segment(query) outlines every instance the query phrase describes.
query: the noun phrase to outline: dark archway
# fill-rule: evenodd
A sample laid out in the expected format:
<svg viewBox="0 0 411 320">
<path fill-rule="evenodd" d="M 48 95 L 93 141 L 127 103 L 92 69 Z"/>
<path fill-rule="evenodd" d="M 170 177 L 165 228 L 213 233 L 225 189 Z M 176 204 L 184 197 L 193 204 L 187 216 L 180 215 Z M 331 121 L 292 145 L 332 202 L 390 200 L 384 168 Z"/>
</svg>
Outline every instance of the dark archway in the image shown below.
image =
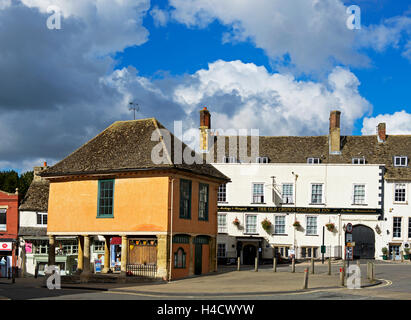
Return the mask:
<svg viewBox="0 0 411 320">
<path fill-rule="evenodd" d="M 243 248 L 243 264 L 248 265 L 252 265 L 255 263 L 256 253 L 257 251 L 255 246 L 253 245 L 245 245 Z"/>
<path fill-rule="evenodd" d="M 371 228 L 364 225 L 354 225 L 352 233 L 353 242 L 355 242 L 355 246 L 353 251 L 353 255 L 354 259 L 375 259 L 375 233 Z"/>
</svg>

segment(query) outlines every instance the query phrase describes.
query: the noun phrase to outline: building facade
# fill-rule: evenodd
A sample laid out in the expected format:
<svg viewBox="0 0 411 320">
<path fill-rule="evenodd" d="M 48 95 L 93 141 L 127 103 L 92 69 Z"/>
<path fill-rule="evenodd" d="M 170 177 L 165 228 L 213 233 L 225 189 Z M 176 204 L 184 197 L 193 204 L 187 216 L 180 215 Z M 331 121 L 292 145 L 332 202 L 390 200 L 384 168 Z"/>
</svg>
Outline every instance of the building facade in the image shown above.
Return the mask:
<svg viewBox="0 0 411 320">
<path fill-rule="evenodd" d="M 387 135 L 385 123 L 378 124 L 376 135 L 362 136 L 341 136 L 340 111 L 331 111 L 330 116 L 329 134 L 322 136 L 286 136 L 258 137 L 224 136 L 214 132 L 209 125 L 209 121 L 200 127 L 200 148 L 212 159 L 215 167 L 231 178 L 232 182 L 219 187 L 219 221 L 218 254 L 222 263 L 232 262 L 239 256 L 243 263 L 253 263 L 255 257 L 259 256 L 261 260 L 271 259 L 276 251 L 284 257 L 289 257 L 291 252 L 296 258 L 319 257 L 324 233 L 325 256 L 344 259 L 346 250 L 350 253 L 349 257 L 382 259 L 385 246 L 396 258 L 409 244 L 411 229 L 408 205 L 408 191 L 411 174 L 409 159 L 411 155 L 411 135 Z M 354 249 L 346 249 L 344 243 L 349 240 L 355 242 Z M 352 235 L 347 234 L 345 228 L 349 222 L 353 227 Z M 257 153 L 252 152 L 257 143 Z"/>
<path fill-rule="evenodd" d="M 103 272 L 120 272 L 124 275 L 137 275 L 168 279 L 173 279 L 216 271 L 217 203 L 218 185 L 230 180 L 209 164 L 189 165 L 178 161 L 177 146 L 180 142 L 155 119 L 116 122 L 90 141 L 54 166 L 39 174 L 50 182 L 48 209 L 49 264 L 54 264 L 57 260 L 53 253 L 57 237 L 66 236 L 76 237 L 78 244 L 77 269 L 83 279 L 87 279 L 92 271 L 90 246 L 93 238 L 104 239 L 100 252 L 104 255 Z M 160 157 L 160 161 L 153 160 L 153 152 Z M 181 143 L 182 150 L 188 147 Z"/>
<path fill-rule="evenodd" d="M 16 194 L 5 192 L 0 190 L 0 277 L 9 277 L 14 267 L 16 267 L 18 263 L 16 254 L 17 250 L 18 217 L 18 207 L 19 199 L 18 190 L 16 189 Z"/>
</svg>

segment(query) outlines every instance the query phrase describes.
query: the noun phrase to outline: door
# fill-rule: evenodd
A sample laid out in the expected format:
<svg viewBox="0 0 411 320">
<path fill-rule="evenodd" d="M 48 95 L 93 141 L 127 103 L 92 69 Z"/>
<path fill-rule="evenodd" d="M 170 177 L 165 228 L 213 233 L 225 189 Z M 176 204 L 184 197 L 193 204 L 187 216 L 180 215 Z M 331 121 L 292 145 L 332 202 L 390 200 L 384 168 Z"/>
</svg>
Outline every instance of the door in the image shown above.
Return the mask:
<svg viewBox="0 0 411 320">
<path fill-rule="evenodd" d="M 356 243 L 353 252 L 353 259 L 375 259 L 375 236 L 374 231 L 370 228 L 366 226 L 362 225 L 354 225 L 352 233 L 352 241 Z"/>
<path fill-rule="evenodd" d="M 195 244 L 195 269 L 194 271 L 195 275 L 201 275 L 202 271 L 202 244 Z"/>
<path fill-rule="evenodd" d="M 256 252 L 256 247 L 253 245 L 247 245 L 243 247 L 243 264 L 248 265 L 253 265 L 255 264 Z"/>
</svg>

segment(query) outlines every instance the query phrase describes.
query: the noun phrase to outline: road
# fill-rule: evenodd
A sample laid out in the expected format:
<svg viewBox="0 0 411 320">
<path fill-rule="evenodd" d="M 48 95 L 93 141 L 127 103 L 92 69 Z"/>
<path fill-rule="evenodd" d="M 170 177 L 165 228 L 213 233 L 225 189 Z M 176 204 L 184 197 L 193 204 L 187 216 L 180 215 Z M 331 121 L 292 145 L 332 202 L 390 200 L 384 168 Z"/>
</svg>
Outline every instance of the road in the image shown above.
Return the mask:
<svg viewBox="0 0 411 320">
<path fill-rule="evenodd" d="M 324 290 L 308 290 L 305 292 L 297 292 L 282 294 L 255 294 L 229 295 L 221 296 L 181 295 L 177 296 L 152 294 L 148 293 L 126 292 L 112 288 L 107 291 L 103 291 L 79 289 L 69 289 L 51 290 L 39 287 L 38 282 L 29 281 L 23 282 L 18 279 L 15 284 L 11 284 L 9 280 L 5 279 L 0 279 L 0 299 L 25 300 L 30 299 L 77 300 L 168 300 L 172 299 L 185 300 L 203 300 L 207 299 L 228 300 L 248 300 L 252 299 L 261 300 L 348 300 L 402 299 L 411 299 L 411 264 L 391 264 L 380 262 L 376 262 L 376 279 L 383 279 L 383 284 L 378 286 L 354 290 L 343 288 L 336 288 Z M 316 264 L 316 273 L 327 273 L 327 265 Z M 289 272 L 289 266 L 279 266 L 278 272 Z M 259 272 L 273 272 L 269 266 L 260 268 Z M 361 263 L 361 269 L 363 276 L 366 272 L 366 263 Z M 336 272 L 341 265 L 333 264 L 333 272 Z M 302 265 L 297 265 L 297 271 L 304 268 L 306 267 Z"/>
</svg>

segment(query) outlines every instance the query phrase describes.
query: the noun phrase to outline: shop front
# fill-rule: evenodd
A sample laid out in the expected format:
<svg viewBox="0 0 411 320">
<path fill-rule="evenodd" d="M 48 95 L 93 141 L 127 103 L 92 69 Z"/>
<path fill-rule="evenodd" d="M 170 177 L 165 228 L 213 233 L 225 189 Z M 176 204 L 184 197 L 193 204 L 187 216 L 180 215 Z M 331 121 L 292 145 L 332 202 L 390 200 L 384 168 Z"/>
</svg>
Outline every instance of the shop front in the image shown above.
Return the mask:
<svg viewBox="0 0 411 320">
<path fill-rule="evenodd" d="M 2 278 L 9 277 L 11 276 L 12 268 L 15 263 L 14 258 L 15 260 L 15 256 L 13 253 L 13 249 L 15 244 L 15 240 L 13 239 L 1 239 L 0 242 L 0 277 Z"/>
</svg>

